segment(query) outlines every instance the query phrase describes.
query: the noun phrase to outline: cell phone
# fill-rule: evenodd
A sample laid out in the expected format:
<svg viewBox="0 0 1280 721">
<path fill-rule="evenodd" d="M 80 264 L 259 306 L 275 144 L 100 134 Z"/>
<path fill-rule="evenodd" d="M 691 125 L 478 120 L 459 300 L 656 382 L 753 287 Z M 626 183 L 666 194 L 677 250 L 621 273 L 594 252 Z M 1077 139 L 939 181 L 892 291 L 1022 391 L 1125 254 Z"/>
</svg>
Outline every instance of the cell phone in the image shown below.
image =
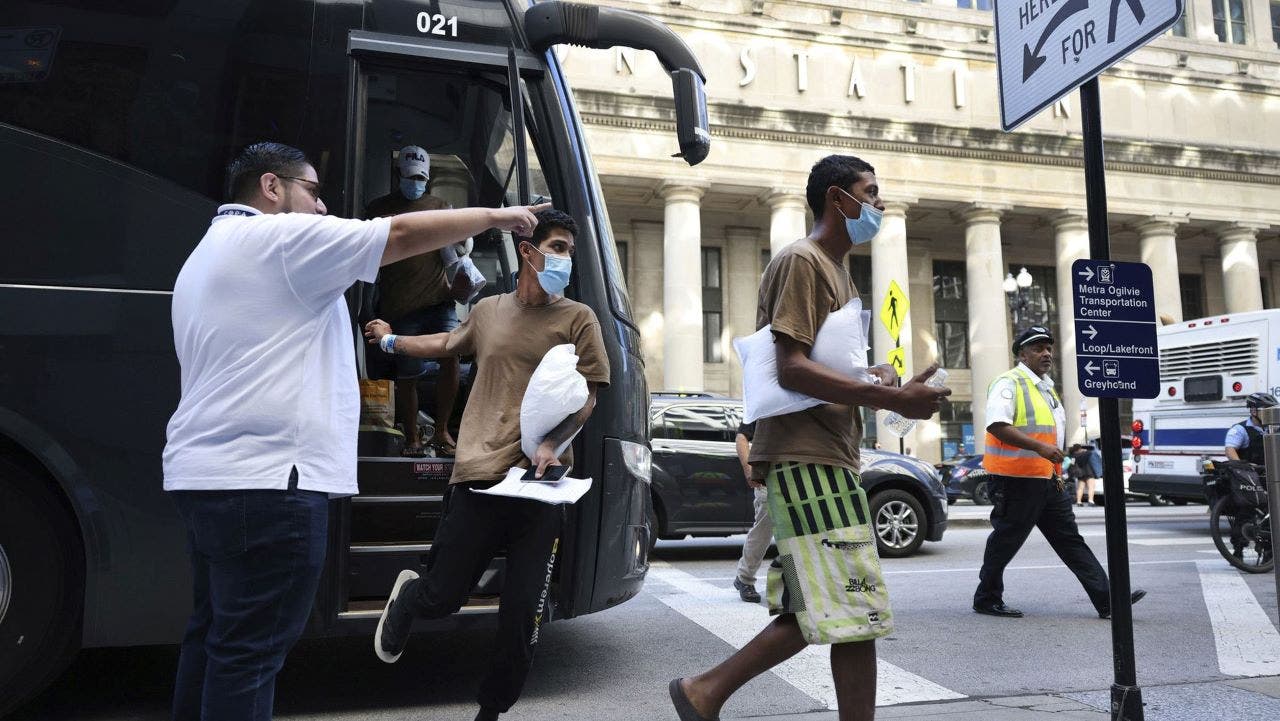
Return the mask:
<svg viewBox="0 0 1280 721">
<path fill-rule="evenodd" d="M 548 466 L 545 470 L 542 478 L 535 478 L 537 466 L 531 466 L 521 478 L 522 481 L 531 482 L 557 482 L 564 478 L 570 467 L 562 464 L 558 466 Z"/>
</svg>

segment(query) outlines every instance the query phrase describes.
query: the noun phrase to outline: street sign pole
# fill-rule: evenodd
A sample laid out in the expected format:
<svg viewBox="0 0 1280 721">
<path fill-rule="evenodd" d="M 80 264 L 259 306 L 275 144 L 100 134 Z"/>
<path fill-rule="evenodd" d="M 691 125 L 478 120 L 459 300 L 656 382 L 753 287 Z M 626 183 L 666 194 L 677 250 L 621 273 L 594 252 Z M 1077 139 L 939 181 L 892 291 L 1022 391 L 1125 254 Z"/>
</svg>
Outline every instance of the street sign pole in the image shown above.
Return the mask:
<svg viewBox="0 0 1280 721">
<path fill-rule="evenodd" d="M 1111 690 L 1111 717 L 1113 721 L 1143 721 L 1142 690 L 1137 686 L 1127 537 L 1127 526 L 1123 476 L 1118 398 L 1099 397 L 1099 408 L 1104 480 L 1106 542 L 1110 585 L 1114 680 Z M 1104 153 L 1098 80 L 1094 77 L 1082 84 L 1080 88 L 1088 225 L 1090 241 L 1090 257 L 1095 260 L 1110 260 L 1107 201 L 1105 184 Z"/>
</svg>

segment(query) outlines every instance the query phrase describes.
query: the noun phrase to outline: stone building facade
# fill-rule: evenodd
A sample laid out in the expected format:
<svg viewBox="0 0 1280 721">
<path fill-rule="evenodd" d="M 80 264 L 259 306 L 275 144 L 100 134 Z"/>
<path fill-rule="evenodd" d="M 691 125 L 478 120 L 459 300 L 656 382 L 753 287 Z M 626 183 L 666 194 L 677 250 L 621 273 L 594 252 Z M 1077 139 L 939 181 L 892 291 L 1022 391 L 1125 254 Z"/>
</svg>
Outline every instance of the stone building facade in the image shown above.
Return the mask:
<svg viewBox="0 0 1280 721">
<path fill-rule="evenodd" d="M 826 153 L 856 154 L 876 167 L 887 209 L 880 235 L 851 255 L 850 268 L 865 304 L 877 312 L 892 280 L 906 290 L 911 308 L 902 335 L 909 372 L 940 360 L 956 393 L 943 415 L 918 426 L 904 444 L 930 461 L 972 442 L 972 429 L 984 427 L 983 391 L 992 378 L 1009 367 L 1013 324 L 1048 323 L 1058 332 L 1061 365 L 1055 373 L 1069 411 L 1069 439 L 1095 434 L 1097 423 L 1075 382 L 1069 279 L 1070 263 L 1088 254 L 1079 105 L 1074 93 L 1011 134 L 1000 131 L 990 0 L 804 0 L 793 2 L 746 0 L 609 0 L 607 4 L 659 17 L 691 45 L 706 69 L 713 152 L 696 168 L 665 157 L 675 152 L 669 82 L 651 53 L 560 48 L 561 59 L 573 84 L 627 273 L 630 295 L 642 329 L 650 388 L 741 394 L 741 373 L 730 339 L 753 332 L 758 279 L 771 253 L 805 234 L 811 218 L 802 193 L 810 166 Z M 1101 81 L 1113 258 L 1148 263 L 1153 267 L 1158 311 L 1172 320 L 1276 307 L 1280 297 L 1280 0 L 1190 0 L 1181 24 L 1105 74 Z M 1021 304 L 1001 287 L 1024 268 L 1033 281 Z M 878 321 L 872 347 L 878 362 L 894 344 Z"/>
</svg>

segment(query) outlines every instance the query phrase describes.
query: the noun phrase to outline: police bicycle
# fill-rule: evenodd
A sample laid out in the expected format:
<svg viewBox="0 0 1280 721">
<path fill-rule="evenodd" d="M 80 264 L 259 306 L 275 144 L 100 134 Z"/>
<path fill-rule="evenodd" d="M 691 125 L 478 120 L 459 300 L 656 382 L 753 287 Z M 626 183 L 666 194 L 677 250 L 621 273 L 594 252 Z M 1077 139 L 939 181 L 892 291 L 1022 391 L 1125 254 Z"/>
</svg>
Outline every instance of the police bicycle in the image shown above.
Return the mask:
<svg viewBox="0 0 1280 721">
<path fill-rule="evenodd" d="M 1203 465 L 1202 479 L 1205 485 L 1205 494 L 1211 506 L 1210 523 L 1211 534 L 1217 550 L 1232 566 L 1249 573 L 1264 573 L 1272 571 L 1275 564 L 1264 467 L 1243 461 L 1206 461 Z"/>
</svg>

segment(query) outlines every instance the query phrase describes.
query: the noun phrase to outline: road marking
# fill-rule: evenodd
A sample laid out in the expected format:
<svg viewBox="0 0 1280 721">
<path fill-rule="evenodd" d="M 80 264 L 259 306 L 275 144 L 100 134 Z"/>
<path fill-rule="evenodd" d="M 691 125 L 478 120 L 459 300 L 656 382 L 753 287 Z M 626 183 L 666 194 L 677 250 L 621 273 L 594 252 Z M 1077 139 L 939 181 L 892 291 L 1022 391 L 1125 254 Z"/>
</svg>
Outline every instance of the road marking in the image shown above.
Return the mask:
<svg viewBox="0 0 1280 721">
<path fill-rule="evenodd" d="M 980 567 L 959 568 L 893 570 L 881 571 L 885 575 L 904 575 L 954 573 L 976 573 L 980 571 Z M 1201 559 L 1184 559 L 1149 561 L 1131 561 L 1130 566 L 1153 565 L 1189 564 L 1200 562 Z M 1060 563 L 1055 564 L 1026 566 L 1009 566 L 1004 570 L 1008 571 L 1045 570 L 1060 570 L 1066 567 Z M 706 582 L 728 582 L 734 580 L 734 576 L 725 577 L 715 576 L 691 576 L 698 580 Z M 1108 566 L 1104 555 L 1098 559 L 1103 566 Z M 1200 553 L 1210 553 L 1217 554 L 1216 550 L 1211 551 L 1196 551 Z M 666 565 L 665 562 L 655 561 L 652 563 Z"/>
<path fill-rule="evenodd" d="M 671 587 L 675 592 L 649 585 L 645 589 L 660 601 L 737 649 L 746 645 L 771 619 L 764 605 L 743 603 L 733 589 L 716 586 L 661 561 L 653 561 L 646 577 Z M 810 645 L 794 657 L 774 668 L 773 673 L 829 710 L 838 708 L 831 673 L 828 646 Z M 966 698 L 962 695 L 880 659 L 878 665 L 877 706 L 886 706 L 905 703 Z"/>
<path fill-rule="evenodd" d="M 1149 538 L 1130 540 L 1131 545 L 1152 546 L 1191 545 L 1213 544 L 1212 537 L 1206 537 L 1202 538 L 1196 537 L 1174 537 L 1170 538 Z"/>
<path fill-rule="evenodd" d="M 1213 629 L 1219 668 L 1223 674 L 1234 676 L 1268 676 L 1280 674 L 1280 632 L 1273 625 L 1239 572 L 1223 560 L 1209 561 L 1201 560 L 1196 563 L 1208 613 Z"/>
</svg>

